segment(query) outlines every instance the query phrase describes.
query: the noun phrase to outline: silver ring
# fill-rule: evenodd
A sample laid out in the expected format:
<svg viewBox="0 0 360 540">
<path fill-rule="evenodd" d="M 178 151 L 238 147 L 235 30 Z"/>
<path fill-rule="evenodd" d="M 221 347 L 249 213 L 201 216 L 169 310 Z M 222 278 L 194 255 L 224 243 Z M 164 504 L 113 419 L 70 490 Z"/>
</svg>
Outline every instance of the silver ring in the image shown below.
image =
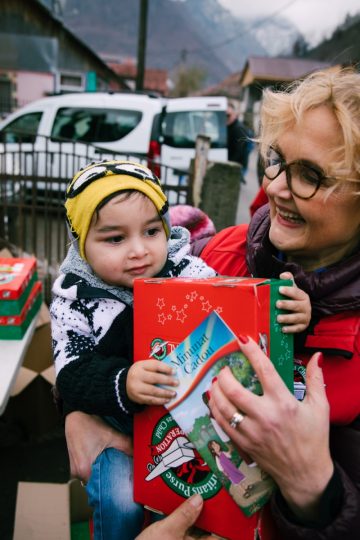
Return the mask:
<svg viewBox="0 0 360 540">
<path fill-rule="evenodd" d="M 245 418 L 245 416 L 239 412 L 235 412 L 232 417 L 229 423 L 232 428 L 236 429 L 237 425 L 241 423 Z"/>
</svg>

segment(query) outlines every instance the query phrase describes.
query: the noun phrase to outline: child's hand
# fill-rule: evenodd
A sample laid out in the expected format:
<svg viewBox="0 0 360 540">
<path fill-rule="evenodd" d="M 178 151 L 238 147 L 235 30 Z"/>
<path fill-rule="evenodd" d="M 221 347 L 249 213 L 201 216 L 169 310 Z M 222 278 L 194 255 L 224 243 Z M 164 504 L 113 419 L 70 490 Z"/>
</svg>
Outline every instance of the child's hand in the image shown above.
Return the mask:
<svg viewBox="0 0 360 540">
<path fill-rule="evenodd" d="M 159 384 L 170 386 L 178 386 L 178 381 L 173 376 L 173 369 L 168 365 L 158 360 L 149 360 L 138 361 L 134 363 L 129 370 L 127 378 L 126 387 L 127 394 L 130 400 L 141 404 L 154 405 L 163 405 L 176 395 L 176 392 L 172 390 L 158 387 Z"/>
<path fill-rule="evenodd" d="M 289 272 L 285 272 L 279 275 L 280 279 L 289 279 L 293 280 L 293 286 L 282 286 L 279 288 L 279 292 L 291 300 L 279 300 L 275 303 L 277 308 L 287 310 L 293 313 L 291 313 L 278 315 L 277 320 L 280 323 L 286 325 L 282 327 L 282 332 L 287 333 L 296 333 L 304 331 L 309 325 L 311 318 L 311 305 L 309 297 L 307 293 L 297 287 L 294 281 L 293 275 Z"/>
</svg>

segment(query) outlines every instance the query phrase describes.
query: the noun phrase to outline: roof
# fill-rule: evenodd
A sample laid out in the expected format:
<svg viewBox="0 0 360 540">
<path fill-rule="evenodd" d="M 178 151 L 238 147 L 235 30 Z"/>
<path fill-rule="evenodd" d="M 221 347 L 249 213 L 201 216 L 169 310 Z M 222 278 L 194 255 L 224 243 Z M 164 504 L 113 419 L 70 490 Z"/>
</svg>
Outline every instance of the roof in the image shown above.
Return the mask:
<svg viewBox="0 0 360 540">
<path fill-rule="evenodd" d="M 128 86 L 122 77 L 117 74 L 85 43 L 76 36 L 69 28 L 65 26 L 63 22 L 55 16 L 53 14 L 41 1 L 37 0 L 26 0 L 25 4 L 29 5 L 29 9 L 36 9 L 51 21 L 59 30 L 63 32 L 78 46 L 84 50 L 84 52 L 106 72 L 110 75 L 117 79 L 122 85 L 125 90 Z"/>
<path fill-rule="evenodd" d="M 325 62 L 316 60 L 299 58 L 263 57 L 251 56 L 247 61 L 241 75 L 240 84 L 243 82 L 247 74 L 247 85 L 255 80 L 260 81 L 291 81 L 305 76 L 315 71 L 328 68 L 334 65 L 330 62 Z"/>
<path fill-rule="evenodd" d="M 222 95 L 228 97 L 228 98 L 239 99 L 240 91 L 240 82 L 241 72 L 235 72 L 227 77 L 219 83 L 215 85 L 208 87 L 197 92 L 193 95 L 204 96 L 217 96 Z"/>
<path fill-rule="evenodd" d="M 161 93 L 163 95 L 167 95 L 168 89 L 167 81 L 168 75 L 166 70 L 151 68 L 146 68 L 144 76 L 144 89 L 148 91 L 153 91 Z M 136 79 L 137 73 L 137 66 L 134 61 L 128 59 L 122 63 L 109 62 L 108 65 L 114 72 L 126 79 Z"/>
</svg>

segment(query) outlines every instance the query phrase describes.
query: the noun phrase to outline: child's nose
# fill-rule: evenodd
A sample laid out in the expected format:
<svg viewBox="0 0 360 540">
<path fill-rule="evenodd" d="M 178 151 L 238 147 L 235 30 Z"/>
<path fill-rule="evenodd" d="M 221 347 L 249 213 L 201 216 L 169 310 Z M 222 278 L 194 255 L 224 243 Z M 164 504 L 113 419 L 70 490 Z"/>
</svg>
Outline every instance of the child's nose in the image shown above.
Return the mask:
<svg viewBox="0 0 360 540">
<path fill-rule="evenodd" d="M 139 238 L 134 238 L 133 240 L 132 238 L 129 254 L 130 257 L 139 257 L 145 255 L 147 251 L 145 243 Z"/>
</svg>

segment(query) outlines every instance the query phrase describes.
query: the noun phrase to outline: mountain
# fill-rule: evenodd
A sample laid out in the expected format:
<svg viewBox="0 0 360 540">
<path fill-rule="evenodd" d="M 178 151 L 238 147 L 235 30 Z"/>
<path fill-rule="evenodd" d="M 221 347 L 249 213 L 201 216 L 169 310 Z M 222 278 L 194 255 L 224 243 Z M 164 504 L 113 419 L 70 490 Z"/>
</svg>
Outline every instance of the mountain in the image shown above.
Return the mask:
<svg viewBox="0 0 360 540">
<path fill-rule="evenodd" d="M 220 5 L 217 0 L 148 0 L 147 50 L 146 65 L 149 67 L 167 69 L 171 75 L 180 65 L 201 67 L 207 74 L 206 84 L 213 84 L 222 80 L 231 73 L 242 70 L 248 55 L 271 55 L 288 52 L 299 33 L 290 22 L 280 17 L 275 17 L 266 19 L 244 20 L 236 17 Z M 50 8 L 56 6 L 56 13 L 70 29 L 100 55 L 116 55 L 123 58 L 137 56 L 138 26 L 140 0 L 42 0 Z"/>
<path fill-rule="evenodd" d="M 343 23 L 337 27 L 331 36 L 314 48 L 308 51 L 304 55 L 305 57 L 337 63 L 345 65 L 360 65 L 360 13 L 352 16 L 348 15 Z"/>
</svg>

